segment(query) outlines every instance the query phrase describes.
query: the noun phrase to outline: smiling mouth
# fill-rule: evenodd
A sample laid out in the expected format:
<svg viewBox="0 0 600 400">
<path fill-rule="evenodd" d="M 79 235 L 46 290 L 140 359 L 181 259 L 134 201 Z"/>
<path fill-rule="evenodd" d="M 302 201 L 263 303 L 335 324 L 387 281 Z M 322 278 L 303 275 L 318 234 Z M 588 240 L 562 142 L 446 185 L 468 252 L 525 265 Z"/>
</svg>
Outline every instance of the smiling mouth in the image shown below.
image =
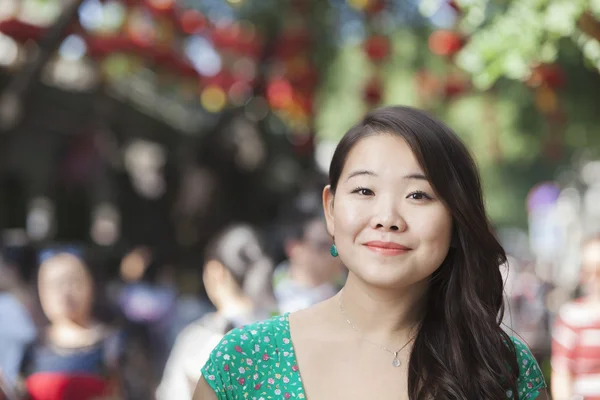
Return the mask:
<svg viewBox="0 0 600 400">
<path fill-rule="evenodd" d="M 364 245 L 371 251 L 379 254 L 392 256 L 404 254 L 408 252 L 413 249 L 391 242 L 386 242 L 372 241 L 374 242 L 369 242 Z"/>
</svg>

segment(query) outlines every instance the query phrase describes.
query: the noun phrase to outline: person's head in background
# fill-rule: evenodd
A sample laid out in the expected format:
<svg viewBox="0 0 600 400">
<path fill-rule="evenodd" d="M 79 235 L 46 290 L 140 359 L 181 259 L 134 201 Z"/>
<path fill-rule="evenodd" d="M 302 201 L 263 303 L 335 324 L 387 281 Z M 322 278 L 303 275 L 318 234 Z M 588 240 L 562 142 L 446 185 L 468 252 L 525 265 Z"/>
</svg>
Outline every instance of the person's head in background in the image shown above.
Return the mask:
<svg viewBox="0 0 600 400">
<path fill-rule="evenodd" d="M 584 241 L 582 248 L 581 283 L 584 295 L 592 300 L 600 302 L 600 234 L 597 234 Z"/>
<path fill-rule="evenodd" d="M 311 212 L 298 212 L 291 219 L 284 245 L 288 262 L 290 278 L 296 282 L 305 286 L 314 287 L 327 283 L 336 284 L 341 280 L 344 268 L 339 258 L 334 258 L 329 253 L 334 241 L 328 232 L 322 209 L 317 209 Z"/>
<path fill-rule="evenodd" d="M 235 224 L 218 233 L 207 246 L 205 252 L 205 263 L 203 269 L 203 281 L 207 295 L 216 308 L 217 312 L 228 318 L 235 319 L 239 318 L 244 319 L 251 315 L 258 319 L 268 315 L 276 309 L 272 286 L 273 263 L 271 259 L 266 253 L 256 230 L 246 224 Z"/>
<path fill-rule="evenodd" d="M 51 324 L 73 324 L 84 327 L 88 326 L 92 323 L 94 299 L 94 280 L 88 267 L 80 256 L 71 252 L 59 252 L 42 258 L 38 274 L 38 289 L 41 306 L 44 313 Z"/>
<path fill-rule="evenodd" d="M 120 276 L 123 281 L 127 283 L 133 283 L 141 281 L 149 276 L 149 270 L 152 259 L 152 251 L 147 247 L 140 246 L 134 248 L 125 255 L 121 261 L 120 268 Z"/>
</svg>

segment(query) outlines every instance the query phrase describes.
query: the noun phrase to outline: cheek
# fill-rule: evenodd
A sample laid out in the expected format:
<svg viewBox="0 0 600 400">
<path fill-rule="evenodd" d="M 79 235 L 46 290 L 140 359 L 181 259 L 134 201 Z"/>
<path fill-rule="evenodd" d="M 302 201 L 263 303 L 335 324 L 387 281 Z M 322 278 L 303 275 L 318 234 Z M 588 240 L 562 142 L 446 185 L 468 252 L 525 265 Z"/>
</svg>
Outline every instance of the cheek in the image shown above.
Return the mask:
<svg viewBox="0 0 600 400">
<path fill-rule="evenodd" d="M 407 221 L 410 229 L 418 238 L 422 246 L 434 246 L 444 248 L 450 245 L 452 230 L 452 219 L 445 209 L 439 210 L 428 210 L 427 215 L 418 215 L 417 213 L 413 214 L 413 218 Z"/>
<path fill-rule="evenodd" d="M 362 204 L 350 201 L 341 201 L 336 204 L 334 211 L 336 236 L 349 235 L 355 235 L 366 225 L 369 218 L 368 209 L 364 206 L 367 204 Z"/>
</svg>

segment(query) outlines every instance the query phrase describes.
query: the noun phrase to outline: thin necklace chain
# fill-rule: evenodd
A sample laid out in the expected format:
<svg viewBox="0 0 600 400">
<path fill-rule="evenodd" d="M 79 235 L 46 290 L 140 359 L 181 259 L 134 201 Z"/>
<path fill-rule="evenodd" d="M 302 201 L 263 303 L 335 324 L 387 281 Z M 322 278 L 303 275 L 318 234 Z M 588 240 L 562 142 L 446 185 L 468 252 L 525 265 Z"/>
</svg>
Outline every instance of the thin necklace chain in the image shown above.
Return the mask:
<svg viewBox="0 0 600 400">
<path fill-rule="evenodd" d="M 361 338 L 363 340 L 393 355 L 395 360 L 397 359 L 397 355 L 415 338 L 416 334 L 411 337 L 399 350 L 395 351 L 391 350 L 386 347 L 382 345 L 372 341 L 365 336 L 351 321 L 346 314 L 344 310 L 341 298 L 343 291 L 340 291 L 338 298 L 338 302 L 341 313 L 346 320 L 346 321 L 350 326 Z"/>
</svg>

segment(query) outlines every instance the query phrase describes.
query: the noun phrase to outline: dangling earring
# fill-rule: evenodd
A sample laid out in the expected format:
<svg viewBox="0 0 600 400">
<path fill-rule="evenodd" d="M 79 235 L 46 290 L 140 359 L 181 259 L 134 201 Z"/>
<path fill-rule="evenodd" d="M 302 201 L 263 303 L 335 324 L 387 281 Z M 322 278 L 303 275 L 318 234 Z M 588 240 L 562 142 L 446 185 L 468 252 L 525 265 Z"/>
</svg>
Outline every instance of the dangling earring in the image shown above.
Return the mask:
<svg viewBox="0 0 600 400">
<path fill-rule="evenodd" d="M 337 248 L 335 244 L 332 244 L 331 248 L 330 249 L 330 253 L 332 257 L 338 257 L 339 254 Z"/>
</svg>

